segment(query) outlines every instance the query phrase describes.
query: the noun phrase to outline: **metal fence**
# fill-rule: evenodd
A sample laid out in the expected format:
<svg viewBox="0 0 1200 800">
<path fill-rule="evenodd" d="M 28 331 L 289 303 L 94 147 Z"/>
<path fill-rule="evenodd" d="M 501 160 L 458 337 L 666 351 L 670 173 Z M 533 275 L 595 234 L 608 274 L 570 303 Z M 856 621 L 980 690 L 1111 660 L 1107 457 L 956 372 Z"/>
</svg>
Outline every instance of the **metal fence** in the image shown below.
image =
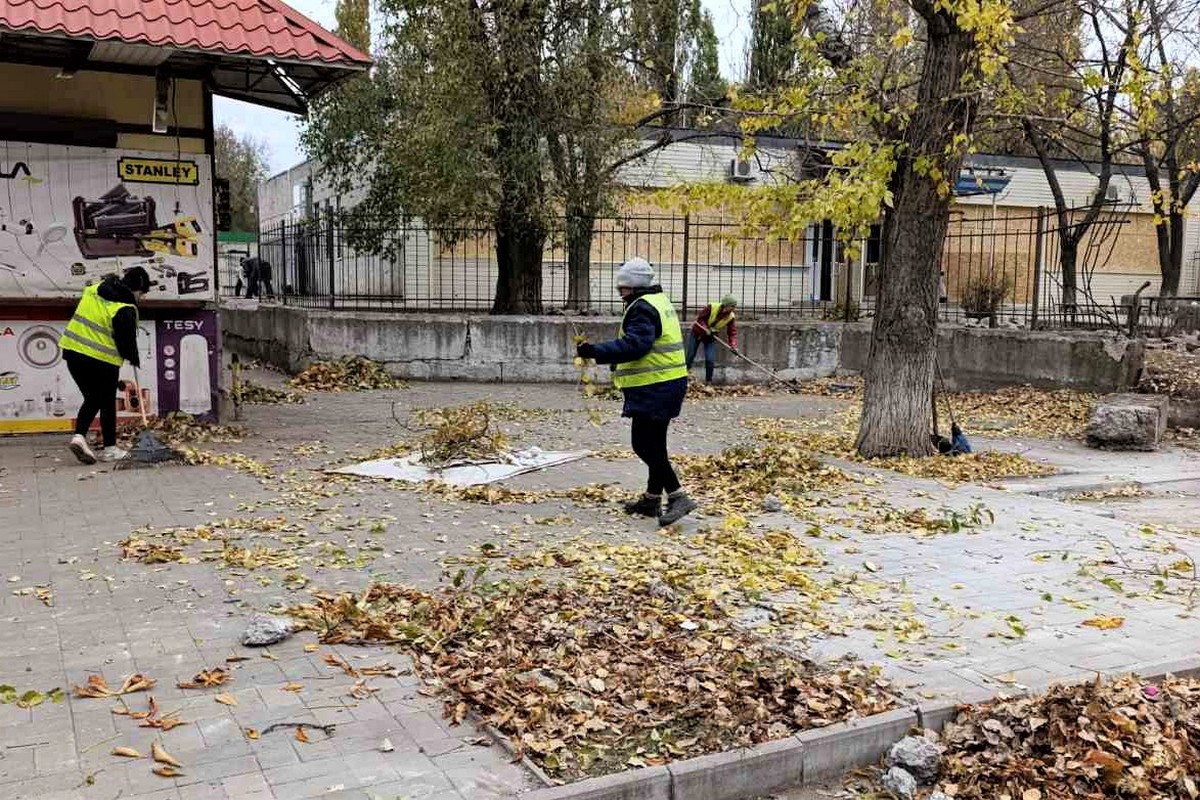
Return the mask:
<svg viewBox="0 0 1200 800">
<path fill-rule="evenodd" d="M 881 244 L 873 238 L 859 243 L 857 259 L 849 261 L 829 224 L 812 225 L 795 241 L 747 234 L 738 223 L 674 216 L 628 216 L 596 220 L 590 254 L 591 309 L 618 314 L 622 305 L 615 287 L 615 271 L 630 257 L 641 256 L 653 263 L 663 287 L 678 304 L 690 311 L 729 292 L 738 296 L 743 317 L 857 318 L 873 311 Z M 1147 279 L 1157 282 L 1153 228 L 1135 223 L 1137 216 L 1115 210 L 1091 228 L 1079 246 L 1077 303 L 1063 306 L 1056 216 L 1048 211 L 955 206 L 942 250 L 940 315 L 947 320 L 980 319 L 989 324 L 1017 324 L 1035 327 L 1103 327 L 1113 324 L 1113 316 L 1128 312 L 1123 301 Z M 289 305 L 363 311 L 486 311 L 491 308 L 497 277 L 494 231 L 480 226 L 432 227 L 415 218 L 383 233 L 384 255 L 356 250 L 338 222 L 326 220 L 275 225 L 260 233 L 259 254 L 272 265 L 278 301 Z M 569 293 L 565 225 L 561 220 L 550 231 L 543 257 L 542 303 L 546 310 L 565 307 Z M 221 286 L 232 294 L 238 266 L 227 262 Z M 1192 260 L 1184 277 L 1183 293 L 1196 281 L 1200 262 Z"/>
</svg>

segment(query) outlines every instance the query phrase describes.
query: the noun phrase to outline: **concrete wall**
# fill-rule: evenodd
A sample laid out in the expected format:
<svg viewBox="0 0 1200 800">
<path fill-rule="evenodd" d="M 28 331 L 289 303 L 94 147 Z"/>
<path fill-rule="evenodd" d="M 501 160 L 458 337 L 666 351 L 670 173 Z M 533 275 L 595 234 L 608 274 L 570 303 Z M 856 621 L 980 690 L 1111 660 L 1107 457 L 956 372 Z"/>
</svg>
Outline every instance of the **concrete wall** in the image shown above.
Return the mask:
<svg viewBox="0 0 1200 800">
<path fill-rule="evenodd" d="M 1119 390 L 1136 384 L 1143 362 L 1144 348 L 1141 343 L 1097 333 L 1083 332 L 1060 333 L 959 327 L 939 328 L 938 359 L 948 388 L 955 390 L 987 390 L 1012 385 L 1030 385 L 1041 388 L 1064 388 L 1106 392 Z M 848 325 L 842 336 L 839 365 L 845 370 L 859 372 L 865 369 L 870 350 L 870 324 Z"/>
<path fill-rule="evenodd" d="M 226 347 L 247 356 L 260 358 L 293 371 L 317 360 L 359 355 L 385 363 L 395 375 L 412 379 L 532 382 L 576 381 L 579 373 L 573 363 L 576 328 L 594 342 L 612 338 L 617 324 L 614 318 L 502 317 L 451 315 L 398 315 L 316 311 L 266 305 L 254 307 L 241 303 L 227 306 L 221 312 Z M 1134 384 L 1142 363 L 1142 346 L 1092 334 L 1029 333 L 1023 331 L 952 328 L 940 331 L 939 358 L 948 383 L 957 389 L 986 389 L 1015 383 L 1110 392 Z M 863 369 L 869 352 L 870 328 L 865 324 L 754 321 L 739 324 L 743 353 L 787 378 L 813 378 Z M 756 383 L 766 379 L 762 372 L 720 350 L 718 378 L 727 382 Z M 606 379 L 605 369 L 599 368 L 596 377 Z"/>
</svg>

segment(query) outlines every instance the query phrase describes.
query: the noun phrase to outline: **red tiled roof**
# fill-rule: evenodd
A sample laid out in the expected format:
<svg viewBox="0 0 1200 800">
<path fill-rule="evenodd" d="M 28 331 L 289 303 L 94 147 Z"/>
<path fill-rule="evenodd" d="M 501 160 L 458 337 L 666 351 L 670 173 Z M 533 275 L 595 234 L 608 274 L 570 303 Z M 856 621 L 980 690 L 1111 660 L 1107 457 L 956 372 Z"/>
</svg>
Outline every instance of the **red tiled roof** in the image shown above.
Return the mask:
<svg viewBox="0 0 1200 800">
<path fill-rule="evenodd" d="M 365 65 L 371 60 L 364 54 L 278 0 L 3 0 L 0 4 L 0 29 L 101 40 L 112 40 L 188 50 L 198 50 L 281 60 Z"/>
</svg>

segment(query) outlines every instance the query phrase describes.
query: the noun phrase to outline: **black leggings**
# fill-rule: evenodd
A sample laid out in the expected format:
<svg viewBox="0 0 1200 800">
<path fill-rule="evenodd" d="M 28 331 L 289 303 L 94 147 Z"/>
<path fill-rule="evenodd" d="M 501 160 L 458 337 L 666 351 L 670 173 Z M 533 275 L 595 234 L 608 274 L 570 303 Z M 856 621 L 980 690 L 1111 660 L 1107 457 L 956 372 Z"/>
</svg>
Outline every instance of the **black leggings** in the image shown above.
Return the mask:
<svg viewBox="0 0 1200 800">
<path fill-rule="evenodd" d="M 78 353 L 67 351 L 64 356 L 70 374 L 83 396 L 83 402 L 76 416 L 75 433 L 82 436 L 86 435 L 97 414 L 100 416 L 103 446 L 110 447 L 116 445 L 116 396 L 119 379 L 119 366 L 106 363 Z"/>
<path fill-rule="evenodd" d="M 632 448 L 639 458 L 647 465 L 649 472 L 646 494 L 659 495 L 664 491 L 669 493 L 677 491 L 681 486 L 670 460 L 667 450 L 667 437 L 670 420 L 655 419 L 650 417 L 636 416 L 632 418 Z"/>
</svg>

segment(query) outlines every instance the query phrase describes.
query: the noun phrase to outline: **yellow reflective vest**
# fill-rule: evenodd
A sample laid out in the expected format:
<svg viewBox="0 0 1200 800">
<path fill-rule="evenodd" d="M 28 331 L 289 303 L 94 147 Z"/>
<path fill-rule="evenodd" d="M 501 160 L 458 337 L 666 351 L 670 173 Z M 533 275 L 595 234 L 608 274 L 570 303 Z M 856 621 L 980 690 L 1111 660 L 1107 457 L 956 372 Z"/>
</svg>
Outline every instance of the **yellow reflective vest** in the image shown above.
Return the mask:
<svg viewBox="0 0 1200 800">
<path fill-rule="evenodd" d="M 59 346 L 64 350 L 70 350 L 110 364 L 120 366 L 124 360 L 118 351 L 113 333 L 113 319 L 117 312 L 126 307 L 137 308 L 130 304 L 105 300 L 98 295 L 98 285 L 86 287 L 72 317 L 59 341 Z"/>
<path fill-rule="evenodd" d="M 709 303 L 709 314 L 707 324 L 708 330 L 714 333 L 723 329 L 728 326 L 735 316 L 733 312 L 718 320 L 721 309 L 721 302 Z"/>
<path fill-rule="evenodd" d="M 686 377 L 687 372 L 682 331 L 675 309 L 665 293 L 657 292 L 641 296 L 626 308 L 625 315 L 636 302 L 647 302 L 657 311 L 660 319 L 661 333 L 648 353 L 637 360 L 617 365 L 614 375 L 614 384 L 619 390 L 661 383 Z M 619 334 L 624 337 L 624 316 Z"/>
</svg>

